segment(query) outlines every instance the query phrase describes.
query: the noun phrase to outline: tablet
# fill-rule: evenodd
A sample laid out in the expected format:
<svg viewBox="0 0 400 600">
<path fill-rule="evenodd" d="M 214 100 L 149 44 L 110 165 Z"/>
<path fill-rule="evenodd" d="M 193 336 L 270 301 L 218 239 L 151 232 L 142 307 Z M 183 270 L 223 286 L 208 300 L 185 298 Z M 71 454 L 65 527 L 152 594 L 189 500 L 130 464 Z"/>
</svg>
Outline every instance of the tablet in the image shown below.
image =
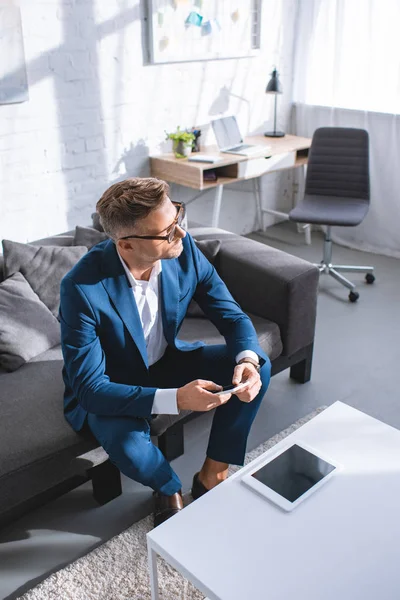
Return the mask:
<svg viewBox="0 0 400 600">
<path fill-rule="evenodd" d="M 285 447 L 277 453 L 270 455 L 243 476 L 242 481 L 254 491 L 273 502 L 286 511 L 291 511 L 315 492 L 335 474 L 341 467 L 338 463 L 326 457 L 322 456 L 320 452 L 300 442 L 295 442 Z"/>
</svg>

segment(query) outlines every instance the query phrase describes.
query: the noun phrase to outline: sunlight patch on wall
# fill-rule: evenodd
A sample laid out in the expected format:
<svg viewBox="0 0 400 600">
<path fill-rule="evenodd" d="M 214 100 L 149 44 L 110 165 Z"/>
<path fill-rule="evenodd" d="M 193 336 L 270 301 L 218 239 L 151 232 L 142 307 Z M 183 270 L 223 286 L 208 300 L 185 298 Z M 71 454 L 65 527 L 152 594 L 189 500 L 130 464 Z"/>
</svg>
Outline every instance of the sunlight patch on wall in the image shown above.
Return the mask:
<svg viewBox="0 0 400 600">
<path fill-rule="evenodd" d="M 20 10 L 16 2 L 9 0 L 0 0 L 0 104 L 7 104 L 23 102 L 29 99 L 25 60 Z"/>
</svg>

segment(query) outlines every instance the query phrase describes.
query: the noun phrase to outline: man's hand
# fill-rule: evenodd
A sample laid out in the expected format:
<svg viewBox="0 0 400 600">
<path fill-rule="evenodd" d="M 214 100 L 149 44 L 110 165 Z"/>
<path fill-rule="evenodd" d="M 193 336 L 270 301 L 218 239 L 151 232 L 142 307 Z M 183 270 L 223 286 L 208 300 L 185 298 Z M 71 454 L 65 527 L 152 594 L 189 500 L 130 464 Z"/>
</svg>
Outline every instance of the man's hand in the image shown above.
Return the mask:
<svg viewBox="0 0 400 600">
<path fill-rule="evenodd" d="M 258 394 L 262 385 L 260 376 L 255 367 L 249 362 L 245 362 L 235 366 L 232 384 L 237 385 L 242 382 L 246 382 L 246 387 L 242 390 L 235 393 L 236 396 L 243 402 L 251 402 Z"/>
<path fill-rule="evenodd" d="M 219 395 L 212 394 L 210 390 L 220 391 L 223 387 L 211 381 L 198 379 L 185 385 L 177 390 L 177 405 L 179 410 L 208 411 L 221 405 L 226 403 L 231 397 L 230 393 Z"/>
</svg>

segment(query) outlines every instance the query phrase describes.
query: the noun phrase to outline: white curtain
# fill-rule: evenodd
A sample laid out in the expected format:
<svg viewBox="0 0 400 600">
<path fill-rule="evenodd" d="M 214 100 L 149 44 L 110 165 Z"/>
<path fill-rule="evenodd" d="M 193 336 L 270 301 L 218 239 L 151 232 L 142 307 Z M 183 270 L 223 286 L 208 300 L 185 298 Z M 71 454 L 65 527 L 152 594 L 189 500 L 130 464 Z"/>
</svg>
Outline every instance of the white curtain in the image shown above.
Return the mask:
<svg viewBox="0 0 400 600">
<path fill-rule="evenodd" d="M 400 258 L 400 38 L 398 33 L 400 21 L 400 0 L 299 0 L 296 31 L 294 67 L 294 127 L 297 134 L 311 137 L 316 128 L 323 126 L 358 127 L 366 129 L 370 136 L 371 209 L 361 225 L 349 228 L 334 228 L 333 232 L 335 241 L 353 247 Z"/>
</svg>

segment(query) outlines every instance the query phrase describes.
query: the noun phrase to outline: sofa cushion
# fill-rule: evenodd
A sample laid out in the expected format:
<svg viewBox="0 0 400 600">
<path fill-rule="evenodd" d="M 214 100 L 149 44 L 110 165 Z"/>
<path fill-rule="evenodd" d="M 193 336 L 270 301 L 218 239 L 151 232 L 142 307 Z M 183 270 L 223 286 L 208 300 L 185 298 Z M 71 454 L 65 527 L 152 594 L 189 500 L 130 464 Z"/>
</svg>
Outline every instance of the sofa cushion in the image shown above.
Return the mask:
<svg viewBox="0 0 400 600">
<path fill-rule="evenodd" d="M 100 215 L 96 212 L 95 212 L 91 214 L 92 220 L 93 228 L 100 232 L 103 232 L 104 230 L 101 224 L 100 219 Z"/>
<path fill-rule="evenodd" d="M 74 237 L 74 232 L 64 232 L 64 233 L 37 240 L 30 242 L 32 245 L 41 246 L 69 246 L 73 245 Z M 2 254 L 0 254 L 0 283 L 4 278 L 3 267 L 4 263 L 4 259 Z"/>
<path fill-rule="evenodd" d="M 35 362 L 28 362 L 16 372 L 0 375 L 2 422 L 14 425 L 2 428 L 2 434 L 0 438 L 0 477 L 7 473 L 21 468 L 26 465 L 41 459 L 49 454 L 53 454 L 69 444 L 69 439 L 72 433 L 71 444 L 76 437 L 70 426 L 66 421 L 63 414 L 63 403 L 64 385 L 62 377 L 62 370 L 63 362 L 60 344 L 53 351 L 49 359 L 45 352 L 37 356 Z"/>
<path fill-rule="evenodd" d="M 87 251 L 87 247 L 69 246 L 39 246 L 28 244 L 23 244 L 3 239 L 3 249 L 5 266 L 4 271 L 5 277 L 9 277 L 17 272 L 21 272 L 41 300 L 57 318 L 58 314 L 60 287 L 61 279 L 69 272 L 76 263 Z"/>
<path fill-rule="evenodd" d="M 189 415 L 193 411 L 187 410 L 182 410 L 177 414 L 161 414 L 154 417 L 150 422 L 150 432 L 152 436 L 160 436 L 170 427 L 177 422 Z"/>
<path fill-rule="evenodd" d="M 89 249 L 95 245 L 109 238 L 105 233 L 99 231 L 93 228 L 87 227 L 76 226 L 74 240 L 74 246 L 85 246 Z"/>
<path fill-rule="evenodd" d="M 214 266 L 216 266 L 217 257 L 221 244 L 220 240 L 212 239 L 201 241 L 195 239 L 196 245 L 199 249 L 205 256 L 210 263 Z M 206 317 L 203 311 L 196 301 L 193 298 L 188 307 L 187 314 L 188 317 L 202 318 L 206 318 Z"/>
<path fill-rule="evenodd" d="M 27 362 L 14 373 L 0 374 L 0 408 L 3 426 L 0 437 L 0 513 L 13 507 L 67 479 L 74 475 L 70 461 L 77 456 L 98 445 L 94 439 L 75 433 L 65 419 L 63 413 L 63 403 L 64 385 L 62 377 L 62 368 L 63 364 L 61 346 L 59 345 Z"/>
<path fill-rule="evenodd" d="M 71 246 L 75 244 L 73 244 L 74 238 L 74 231 L 63 232 L 63 233 L 51 236 L 30 242 L 29 243 L 36 246 Z"/>
<path fill-rule="evenodd" d="M 217 261 L 217 257 L 221 244 L 220 240 L 216 239 L 203 240 L 201 241 L 194 239 L 195 243 L 198 248 L 205 256 L 210 263 L 215 266 Z"/>
<path fill-rule="evenodd" d="M 57 320 L 50 311 L 41 301 L 21 273 L 17 273 L 0 283 L 0 366 L 7 371 L 14 371 L 35 356 L 39 355 L 50 348 L 60 343 L 60 327 Z"/>
<path fill-rule="evenodd" d="M 183 322 L 182 326 L 178 334 L 178 338 L 184 341 L 200 340 L 208 344 L 224 344 L 225 341 L 216 328 L 208 319 L 200 319 L 186 318 Z M 254 315 L 249 314 L 258 336 L 259 343 L 261 347 L 272 361 L 282 353 L 282 344 L 280 336 L 279 328 L 275 323 Z"/>
</svg>

